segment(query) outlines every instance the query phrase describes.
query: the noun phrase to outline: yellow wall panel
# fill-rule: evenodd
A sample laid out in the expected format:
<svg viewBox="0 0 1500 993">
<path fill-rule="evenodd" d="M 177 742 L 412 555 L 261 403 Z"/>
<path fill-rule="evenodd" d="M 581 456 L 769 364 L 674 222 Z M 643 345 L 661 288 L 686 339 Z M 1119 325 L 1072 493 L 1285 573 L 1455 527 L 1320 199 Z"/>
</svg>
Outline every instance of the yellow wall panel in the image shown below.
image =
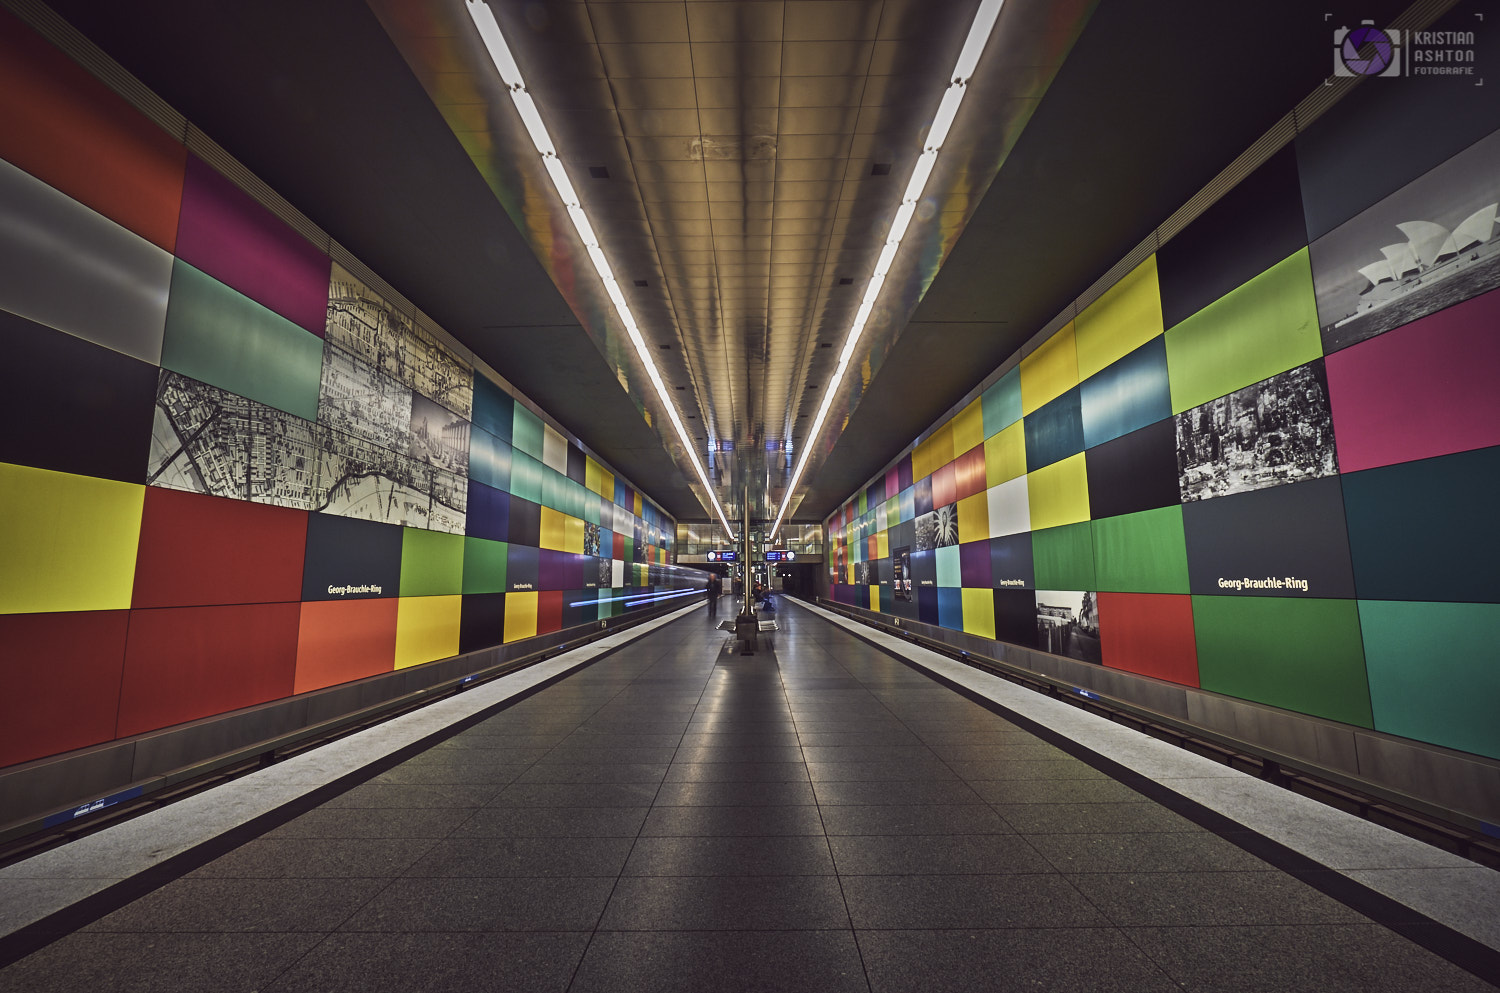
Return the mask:
<svg viewBox="0 0 1500 993">
<path fill-rule="evenodd" d="M 976 398 L 973 402 L 960 411 L 951 421 L 953 437 L 952 441 L 954 457 L 965 453 L 984 442 L 984 431 L 982 405 L 980 399 Z"/>
<path fill-rule="evenodd" d="M 962 593 L 963 629 L 965 633 L 989 639 L 995 639 L 994 604 L 992 589 L 963 588 Z"/>
<path fill-rule="evenodd" d="M 1074 323 L 1079 378 L 1085 380 L 1164 331 L 1155 257 L 1154 253 L 1078 315 Z"/>
<path fill-rule="evenodd" d="M 1020 362 L 1020 372 L 1023 415 L 1031 413 L 1076 385 L 1079 381 L 1074 325 L 1071 321 Z"/>
<path fill-rule="evenodd" d="M 636 517 L 641 517 L 643 509 L 642 497 L 640 493 L 636 492 L 634 495 L 633 506 L 633 512 Z"/>
<path fill-rule="evenodd" d="M 1073 456 L 1033 472 L 1028 477 L 1028 493 L 1031 529 L 1037 530 L 1090 520 L 1086 468 L 1084 452 Z"/>
<path fill-rule="evenodd" d="M 880 612 L 880 587 L 877 585 L 868 585 L 870 610 L 874 612 Z"/>
<path fill-rule="evenodd" d="M 877 546 L 877 558 L 884 559 L 890 557 L 889 544 L 889 532 L 887 530 L 878 532 L 876 536 Z"/>
<path fill-rule="evenodd" d="M 593 493 L 603 495 L 602 484 L 602 470 L 598 463 L 590 457 L 585 456 L 585 487 Z"/>
<path fill-rule="evenodd" d="M 1026 468 L 1024 421 L 1018 421 L 985 440 L 986 482 L 988 488 L 1025 474 Z"/>
<path fill-rule="evenodd" d="M 987 492 L 981 492 L 959 500 L 957 506 L 958 512 L 959 540 L 964 543 L 989 538 L 988 501 Z"/>
<path fill-rule="evenodd" d="M 17 613 L 121 609 L 130 608 L 144 498 L 145 486 L 0 463 L 0 613 Z"/>
<path fill-rule="evenodd" d="M 613 473 L 600 466 L 600 495 L 611 502 L 614 500 L 615 488 L 615 479 Z"/>
<path fill-rule="evenodd" d="M 913 478 L 914 482 L 923 478 L 953 461 L 954 457 L 952 422 L 949 422 L 913 450 Z"/>
<path fill-rule="evenodd" d="M 504 599 L 505 614 L 504 641 L 507 643 L 535 636 L 537 627 L 539 592 L 508 592 Z"/>
<path fill-rule="evenodd" d="M 557 551 L 566 551 L 566 521 L 570 518 L 566 514 L 543 505 L 540 509 L 540 527 L 539 548 Z"/>
<path fill-rule="evenodd" d="M 582 554 L 584 550 L 584 520 L 563 514 L 564 542 L 563 551 L 578 554 Z"/>
<path fill-rule="evenodd" d="M 399 599 L 398 610 L 394 668 L 399 669 L 458 655 L 462 596 L 457 595 L 441 596 L 404 597 Z"/>
</svg>

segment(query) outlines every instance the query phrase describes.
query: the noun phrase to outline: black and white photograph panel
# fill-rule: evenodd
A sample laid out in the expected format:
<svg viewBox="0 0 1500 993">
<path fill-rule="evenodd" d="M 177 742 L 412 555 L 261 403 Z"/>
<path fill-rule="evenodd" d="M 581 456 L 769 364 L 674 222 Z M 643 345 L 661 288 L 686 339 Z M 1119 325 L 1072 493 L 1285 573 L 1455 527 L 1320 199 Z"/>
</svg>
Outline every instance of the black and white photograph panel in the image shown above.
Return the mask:
<svg viewBox="0 0 1500 993">
<path fill-rule="evenodd" d="M 1310 255 L 1325 355 L 1500 286 L 1500 239 L 1497 234 L 1497 207 L 1500 203 L 1500 132 L 1495 132 L 1368 208 L 1311 244 Z"/>
<path fill-rule="evenodd" d="M 1324 361 L 1320 359 L 1176 415 L 1177 458 L 1182 502 L 1192 502 L 1338 474 L 1338 465 Z"/>
<path fill-rule="evenodd" d="M 1036 591 L 1037 646 L 1043 651 L 1091 663 L 1101 663 L 1102 655 L 1096 594 L 1091 591 Z"/>
</svg>

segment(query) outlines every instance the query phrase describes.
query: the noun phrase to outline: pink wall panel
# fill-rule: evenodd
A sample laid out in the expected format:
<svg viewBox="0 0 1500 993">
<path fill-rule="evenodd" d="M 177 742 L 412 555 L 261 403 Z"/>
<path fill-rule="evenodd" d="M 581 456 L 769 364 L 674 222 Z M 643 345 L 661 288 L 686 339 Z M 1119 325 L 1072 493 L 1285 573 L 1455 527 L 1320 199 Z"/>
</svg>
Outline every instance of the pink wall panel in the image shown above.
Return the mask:
<svg viewBox="0 0 1500 993">
<path fill-rule="evenodd" d="M 1500 289 L 1452 307 L 1333 354 L 1326 361 L 1340 471 L 1345 473 L 1500 444 Z"/>
<path fill-rule="evenodd" d="M 320 337 L 324 334 L 331 265 L 329 257 L 210 166 L 194 156 L 188 156 L 176 252 L 180 258 Z"/>
</svg>

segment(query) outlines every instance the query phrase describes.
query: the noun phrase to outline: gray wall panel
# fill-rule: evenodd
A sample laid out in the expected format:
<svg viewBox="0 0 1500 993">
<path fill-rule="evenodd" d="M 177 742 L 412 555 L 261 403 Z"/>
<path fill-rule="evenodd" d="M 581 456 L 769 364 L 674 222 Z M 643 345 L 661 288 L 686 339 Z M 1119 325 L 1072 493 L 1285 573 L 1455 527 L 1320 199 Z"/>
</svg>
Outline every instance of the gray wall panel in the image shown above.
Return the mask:
<svg viewBox="0 0 1500 993">
<path fill-rule="evenodd" d="M 0 308 L 153 364 L 159 364 L 173 260 L 171 254 L 0 159 L 0 259 Z"/>
</svg>

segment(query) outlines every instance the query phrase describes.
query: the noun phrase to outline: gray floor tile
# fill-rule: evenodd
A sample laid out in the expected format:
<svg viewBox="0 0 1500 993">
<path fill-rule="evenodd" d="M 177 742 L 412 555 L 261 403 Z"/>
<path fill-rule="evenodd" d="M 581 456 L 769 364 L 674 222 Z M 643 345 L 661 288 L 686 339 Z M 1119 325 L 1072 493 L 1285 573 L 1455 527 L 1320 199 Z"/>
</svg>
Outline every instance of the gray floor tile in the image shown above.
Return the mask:
<svg viewBox="0 0 1500 993">
<path fill-rule="evenodd" d="M 658 747 L 643 747 L 639 746 L 621 747 L 575 745 L 563 744 L 545 753 L 545 763 L 550 764 L 586 764 L 592 766 L 622 764 L 639 765 L 666 764 L 671 762 L 677 750 L 674 746 Z"/>
<path fill-rule="evenodd" d="M 686 749 L 711 748 L 735 748 L 749 746 L 763 747 L 796 748 L 802 743 L 790 726 L 776 725 L 776 730 L 756 731 L 749 730 L 689 732 L 681 739 L 681 746 Z"/>
<path fill-rule="evenodd" d="M 775 805 L 810 805 L 816 802 L 812 786 L 806 779 L 802 781 L 782 782 L 671 782 L 663 784 L 655 800 L 656 806 L 752 806 Z"/>
<path fill-rule="evenodd" d="M 82 989 L 97 993 L 199 993 L 206 990 L 241 993 L 260 990 L 325 937 L 321 934 L 175 933 L 150 935 L 77 931 L 0 971 L 0 989 L 22 993 L 76 993 Z"/>
<path fill-rule="evenodd" d="M 956 780 L 923 781 L 908 780 L 878 782 L 819 781 L 813 785 L 820 805 L 875 805 L 918 804 L 927 805 L 984 803 L 981 797 L 963 782 Z"/>
<path fill-rule="evenodd" d="M 585 931 L 594 928 L 616 880 L 612 877 L 565 877 L 469 878 L 430 877 L 397 879 L 344 923 L 343 931 L 419 932 L 498 931 Z"/>
<path fill-rule="evenodd" d="M 1105 927 L 1024 930 L 860 931 L 856 933 L 873 993 L 1032 993 L 1038 989 L 1058 993 L 1168 993 L 1180 988 L 1144 954 L 1117 931 Z"/>
<path fill-rule="evenodd" d="M 956 764 L 963 763 L 982 763 L 1000 761 L 1039 761 L 1072 759 L 1067 753 L 1056 747 L 1034 739 L 1031 743 L 1019 743 L 1000 745 L 948 745 L 938 744 L 930 746 L 933 752 L 946 761 Z"/>
<path fill-rule="evenodd" d="M 1230 993 L 1407 993 L 1413 991 L 1455 993 L 1492 993 L 1495 988 L 1382 926 L 1354 925 L 1131 928 L 1125 933 L 1177 981 L 1189 988 L 1221 990 Z"/>
<path fill-rule="evenodd" d="M 958 777 L 953 770 L 939 760 L 927 760 L 884 762 L 820 762 L 807 764 L 808 775 L 815 782 L 894 782 L 905 781 L 922 782 L 957 781 Z"/>
<path fill-rule="evenodd" d="M 336 809 L 478 807 L 483 805 L 498 795 L 503 785 L 421 785 L 366 783 L 350 789 L 323 804 L 321 809 Z"/>
<path fill-rule="evenodd" d="M 444 837 L 475 813 L 473 808 L 412 808 L 408 807 L 367 809 L 331 808 L 320 807 L 294 818 L 267 833 L 267 838 L 439 838 Z"/>
<path fill-rule="evenodd" d="M 998 804 L 1097 803 L 1138 803 L 1147 801 L 1142 794 L 1112 779 L 1075 779 L 1071 780 L 1025 780 L 971 781 L 971 785 L 987 801 Z"/>
<path fill-rule="evenodd" d="M 1019 872 L 1034 873 L 1051 871 L 1052 866 L 1021 837 L 1003 834 L 976 835 L 924 836 L 830 836 L 828 840 L 840 875 L 990 874 Z"/>
<path fill-rule="evenodd" d="M 288 879 L 181 878 L 158 889 L 88 925 L 87 931 L 129 932 L 232 931 L 333 931 L 393 881 L 385 878 Z"/>
<path fill-rule="evenodd" d="M 576 763 L 541 761 L 532 766 L 515 779 L 515 783 L 632 783 L 655 784 L 661 782 L 669 766 L 665 763 L 627 763 L 592 765 Z"/>
<path fill-rule="evenodd" d="M 824 831 L 818 808 L 811 806 L 730 806 L 692 807 L 655 807 L 648 816 L 642 831 L 642 836 L 745 836 L 822 835 Z"/>
<path fill-rule="evenodd" d="M 282 838 L 265 836 L 252 840 L 190 873 L 187 878 L 202 877 L 290 879 L 397 876 L 404 872 L 438 842 L 435 838 L 378 838 L 362 839 Z"/>
<path fill-rule="evenodd" d="M 831 806 L 820 808 L 828 835 L 928 835 L 1007 834 L 1014 830 L 993 810 L 982 804 L 954 805 L 903 805 Z"/>
<path fill-rule="evenodd" d="M 1066 879 L 1054 873 L 1038 874 L 1017 873 L 988 875 L 842 876 L 841 881 L 845 898 L 856 929 L 877 928 L 927 929 L 934 928 L 1028 928 L 1101 927 L 1109 923 Z"/>
<path fill-rule="evenodd" d="M 634 838 L 597 838 L 492 837 L 481 838 L 448 839 L 440 841 L 407 871 L 407 877 L 607 876 L 619 874 L 631 849 Z"/>
<path fill-rule="evenodd" d="M 820 993 L 865 993 L 868 987 L 853 936 L 849 931 L 769 932 L 602 932 L 594 936 L 569 993 Z"/>
<path fill-rule="evenodd" d="M 815 732 L 803 731 L 799 733 L 800 743 L 805 747 L 831 747 L 846 746 L 859 747 L 920 746 L 924 743 L 915 735 L 905 728 L 862 731 L 826 732 Z"/>
<path fill-rule="evenodd" d="M 1219 871 L 1274 871 L 1270 865 L 1218 836 L 1202 831 L 1192 833 L 1105 834 L 1045 834 L 1024 836 L 1060 871 L 1066 873 L 1097 872 Z"/>
<path fill-rule="evenodd" d="M 528 767 L 528 763 L 502 766 L 456 766 L 430 767 L 403 765 L 397 766 L 374 777 L 371 782 L 377 784 L 440 785 L 492 785 L 502 786 L 511 782 Z"/>
<path fill-rule="evenodd" d="M 429 993 L 468 993 L 479 990 L 565 991 L 588 942 L 587 933 L 520 933 L 500 934 L 446 933 L 396 934 L 343 933 L 332 935 L 278 979 L 267 993 L 406 993 L 417 989 Z"/>
<path fill-rule="evenodd" d="M 1060 758 L 1042 759 L 1004 759 L 985 761 L 962 761 L 950 760 L 948 764 L 956 774 L 969 781 L 1030 780 L 1083 780 L 1108 778 L 1101 772 L 1076 759 L 1064 756 Z"/>
<path fill-rule="evenodd" d="M 620 878 L 600 925 L 601 930 L 808 930 L 850 927 L 837 878 L 830 876 L 654 876 Z"/>
<path fill-rule="evenodd" d="M 1364 916 L 1288 874 L 1277 872 L 1217 872 L 1175 872 L 1080 874 L 1069 877 L 1073 884 L 1116 924 L 1126 926 L 1223 925 L 1369 923 Z"/>
<path fill-rule="evenodd" d="M 703 763 L 794 763 L 803 761 L 803 752 L 798 746 L 768 745 L 710 745 L 702 746 L 684 747 L 677 752 L 674 761 L 688 764 Z"/>
<path fill-rule="evenodd" d="M 657 784 L 611 783 L 571 783 L 567 784 L 547 783 L 517 783 L 508 787 L 494 798 L 490 806 L 582 807 L 587 806 L 613 806 L 632 807 L 649 806 L 657 793 Z"/>
<path fill-rule="evenodd" d="M 648 812 L 647 807 L 545 807 L 493 806 L 479 810 L 450 836 L 454 839 L 508 837 L 565 838 L 573 837 L 590 838 L 619 837 L 633 838 L 638 834 Z"/>
<path fill-rule="evenodd" d="M 1155 803 L 1047 803 L 993 804 L 994 808 L 1019 832 L 1030 834 L 1057 833 L 1113 833 L 1196 832 L 1204 830 L 1187 819 Z"/>
<path fill-rule="evenodd" d="M 803 752 L 807 762 L 814 763 L 930 761 L 936 758 L 932 750 L 921 744 L 908 745 L 858 746 L 804 746 Z"/>
<path fill-rule="evenodd" d="M 756 763 L 688 763 L 678 762 L 669 767 L 665 778 L 665 782 L 739 783 L 760 782 L 808 782 L 807 766 L 800 762 Z"/>
<path fill-rule="evenodd" d="M 670 875 L 831 875 L 835 870 L 827 841 L 819 836 L 762 836 L 758 837 L 643 837 L 637 840 L 624 869 L 625 876 Z"/>
</svg>

